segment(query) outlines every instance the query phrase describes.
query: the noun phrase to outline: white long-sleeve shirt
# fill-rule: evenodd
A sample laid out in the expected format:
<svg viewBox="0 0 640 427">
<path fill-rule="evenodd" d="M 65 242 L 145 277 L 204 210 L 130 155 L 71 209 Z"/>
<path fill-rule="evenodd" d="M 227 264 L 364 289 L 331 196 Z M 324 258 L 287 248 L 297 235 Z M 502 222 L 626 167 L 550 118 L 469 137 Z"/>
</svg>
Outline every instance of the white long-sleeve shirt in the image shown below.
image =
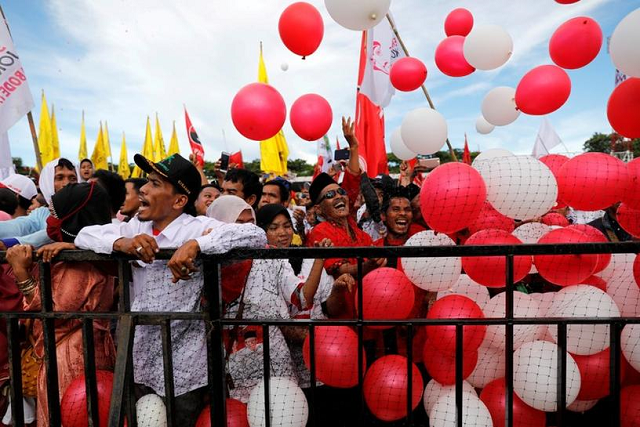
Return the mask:
<svg viewBox="0 0 640 427">
<path fill-rule="evenodd" d="M 200 312 L 201 295 L 204 284 L 202 270 L 192 274 L 191 279 L 173 284 L 171 271 L 167 267 L 167 260 L 157 260 L 149 264 L 134 262 L 131 312 Z M 207 217 L 194 217 L 184 213 L 154 237 L 160 249 L 177 248 L 190 239 L 195 239 L 204 254 L 223 253 L 237 247 L 264 248 L 267 243 L 264 231 L 252 224 L 226 224 Z M 178 396 L 207 384 L 207 374 L 206 340 L 204 321 L 171 321 L 171 335 L 173 358 L 175 395 Z M 136 326 L 133 353 L 135 382 L 151 387 L 161 396 L 165 396 L 163 356 L 159 326 Z M 98 253 L 113 253 L 113 243 L 121 237 L 131 238 L 142 233 L 153 236 L 152 223 L 133 219 L 127 223 L 85 227 L 80 232 L 75 240 L 77 248 L 93 250 Z M 202 236 L 210 228 L 211 233 Z"/>
</svg>

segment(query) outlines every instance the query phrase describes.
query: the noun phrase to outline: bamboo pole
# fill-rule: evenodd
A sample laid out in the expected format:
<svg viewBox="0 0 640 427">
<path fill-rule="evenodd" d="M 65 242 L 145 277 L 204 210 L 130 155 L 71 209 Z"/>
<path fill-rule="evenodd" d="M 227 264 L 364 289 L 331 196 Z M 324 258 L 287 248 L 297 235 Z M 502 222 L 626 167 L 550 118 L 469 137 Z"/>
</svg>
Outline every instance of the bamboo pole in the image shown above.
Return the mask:
<svg viewBox="0 0 640 427">
<path fill-rule="evenodd" d="M 396 37 L 406 56 L 410 57 L 408 50 L 401 37 L 399 33 L 395 24 L 387 12 L 386 17 Z M 431 109 L 437 110 L 436 109 L 432 100 L 424 84 L 422 84 L 421 88 L 424 94 Z M 447 137 L 446 143 L 453 161 L 458 161 L 457 157 L 450 142 Z"/>
</svg>

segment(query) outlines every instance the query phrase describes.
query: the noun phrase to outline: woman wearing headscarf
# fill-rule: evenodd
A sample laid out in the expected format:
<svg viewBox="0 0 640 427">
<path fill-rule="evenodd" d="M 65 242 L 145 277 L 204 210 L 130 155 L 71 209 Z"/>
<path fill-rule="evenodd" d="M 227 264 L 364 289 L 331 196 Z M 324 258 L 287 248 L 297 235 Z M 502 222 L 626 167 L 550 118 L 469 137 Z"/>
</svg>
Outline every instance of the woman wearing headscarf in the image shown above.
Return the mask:
<svg viewBox="0 0 640 427">
<path fill-rule="evenodd" d="M 213 201 L 206 210 L 206 216 L 213 218 L 225 223 L 237 223 L 241 224 L 250 223 L 255 223 L 255 214 L 253 208 L 240 197 L 232 195 L 222 195 Z"/>
<path fill-rule="evenodd" d="M 68 184 L 52 196 L 51 215 L 47 221 L 47 235 L 56 242 L 42 247 L 38 252 L 44 262 L 49 262 L 62 250 L 76 248 L 72 243 L 80 230 L 85 226 L 106 224 L 111 221 L 108 194 L 96 183 Z M 55 262 L 51 268 L 51 288 L 54 311 L 83 311 L 100 312 L 109 311 L 113 304 L 113 286 L 109 279 L 111 264 L 91 262 Z M 73 378 L 84 373 L 82 338 L 82 322 L 77 319 L 60 319 L 55 322 L 56 352 L 58 364 L 58 377 L 60 398 Z M 34 249 L 27 245 L 17 245 L 8 250 L 6 258 L 12 268 L 16 283 L 22 294 L 24 311 L 39 311 L 42 303 L 38 283 L 38 269 L 34 261 Z M 109 320 L 93 320 L 96 369 L 109 369 L 113 367 L 115 353 L 114 346 L 109 330 Z M 48 413 L 45 366 L 41 365 L 38 374 L 37 398 L 38 402 L 37 415 L 39 426 L 48 426 Z M 30 335 L 36 358 L 44 357 L 43 330 L 40 322 L 35 322 Z"/>
</svg>

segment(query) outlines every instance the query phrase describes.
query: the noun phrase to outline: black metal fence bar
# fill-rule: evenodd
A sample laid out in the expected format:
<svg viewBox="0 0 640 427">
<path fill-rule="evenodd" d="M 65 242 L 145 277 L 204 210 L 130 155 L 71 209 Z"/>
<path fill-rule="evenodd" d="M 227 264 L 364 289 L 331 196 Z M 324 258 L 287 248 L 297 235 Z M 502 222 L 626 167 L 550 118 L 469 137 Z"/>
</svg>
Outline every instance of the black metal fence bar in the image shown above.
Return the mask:
<svg viewBox="0 0 640 427">
<path fill-rule="evenodd" d="M 311 422 L 310 426 L 314 427 L 317 425 L 316 420 L 317 415 L 315 410 L 316 398 L 316 366 L 315 343 L 315 328 L 313 324 L 308 325 L 309 348 L 309 352 L 310 364 L 309 368 L 310 372 L 310 393 L 311 401 L 309 407 L 309 415 Z"/>
<path fill-rule="evenodd" d="M 93 319 L 89 318 L 83 318 L 82 323 L 83 351 L 85 382 L 85 389 L 87 393 L 87 406 L 89 427 L 99 427 L 98 400 L 96 378 L 95 353 L 94 341 Z"/>
<path fill-rule="evenodd" d="M 14 426 L 20 427 L 24 427 L 23 397 L 22 382 L 21 359 L 21 352 L 19 334 L 19 322 L 18 318 L 8 318 L 7 323 L 8 351 L 8 356 L 10 379 L 12 386 L 10 390 L 11 406 L 14 423 Z"/>
<path fill-rule="evenodd" d="M 406 342 L 407 364 L 407 422 L 409 426 L 413 426 L 413 380 L 413 324 L 408 322 L 407 327 L 407 338 Z"/>
<path fill-rule="evenodd" d="M 505 327 L 505 414 L 505 427 L 513 427 L 513 357 L 509 357 L 513 354 L 513 323 L 508 320 L 513 318 L 514 282 L 514 259 L 513 255 L 506 255 L 506 298 L 505 317 L 507 320 Z"/>
<path fill-rule="evenodd" d="M 163 359 L 166 404 L 167 422 L 167 427 L 172 427 L 176 425 L 174 419 L 174 387 L 173 364 L 173 355 L 171 343 L 171 324 L 169 319 L 165 319 L 162 323 L 161 328 L 162 341 Z"/>
<path fill-rule="evenodd" d="M 567 372 L 567 324 L 558 324 L 558 339 L 557 344 L 558 348 L 557 361 L 557 393 L 558 397 L 557 404 L 557 419 L 556 417 L 557 427 L 564 427 L 565 413 L 567 404 L 566 401 L 566 390 L 567 386 L 566 382 Z"/>
<path fill-rule="evenodd" d="M 610 331 L 610 382 L 609 387 L 611 408 L 615 409 L 610 414 L 611 426 L 620 426 L 620 392 L 622 356 L 621 353 L 621 343 L 620 338 L 623 325 L 618 322 L 611 322 Z"/>
<path fill-rule="evenodd" d="M 463 427 L 464 404 L 463 399 L 463 368 L 464 360 L 463 335 L 464 333 L 463 324 L 456 324 L 455 329 L 456 333 L 455 337 L 456 341 L 455 372 L 455 390 L 456 412 L 456 427 Z"/>
<path fill-rule="evenodd" d="M 271 405 L 270 407 L 271 395 L 270 391 L 271 387 L 270 380 L 271 376 L 270 367 L 270 347 L 269 326 L 266 322 L 262 324 L 263 342 L 263 364 L 264 386 L 264 398 L 265 418 L 264 427 L 271 427 Z"/>
</svg>

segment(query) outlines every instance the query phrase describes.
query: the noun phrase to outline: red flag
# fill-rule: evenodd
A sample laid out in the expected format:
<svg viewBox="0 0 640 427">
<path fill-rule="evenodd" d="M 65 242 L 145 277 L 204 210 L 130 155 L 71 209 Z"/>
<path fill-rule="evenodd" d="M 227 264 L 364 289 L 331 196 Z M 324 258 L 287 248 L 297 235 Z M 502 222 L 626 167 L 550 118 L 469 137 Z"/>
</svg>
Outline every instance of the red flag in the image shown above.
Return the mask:
<svg viewBox="0 0 640 427">
<path fill-rule="evenodd" d="M 231 154 L 229 158 L 229 163 L 231 164 L 235 164 L 237 168 L 244 168 L 242 152 L 238 150 L 238 152 Z"/>
<path fill-rule="evenodd" d="M 471 165 L 471 157 L 466 134 L 465 132 L 465 142 L 463 156 L 462 160 L 463 162 L 469 165 Z"/>
<path fill-rule="evenodd" d="M 196 158 L 196 162 L 201 166 L 205 165 L 204 164 L 204 149 L 202 144 L 199 140 L 198 136 L 192 124 L 188 114 L 185 106 L 184 108 L 185 112 L 185 116 L 186 126 L 188 137 L 191 149 L 193 153 Z"/>
</svg>

